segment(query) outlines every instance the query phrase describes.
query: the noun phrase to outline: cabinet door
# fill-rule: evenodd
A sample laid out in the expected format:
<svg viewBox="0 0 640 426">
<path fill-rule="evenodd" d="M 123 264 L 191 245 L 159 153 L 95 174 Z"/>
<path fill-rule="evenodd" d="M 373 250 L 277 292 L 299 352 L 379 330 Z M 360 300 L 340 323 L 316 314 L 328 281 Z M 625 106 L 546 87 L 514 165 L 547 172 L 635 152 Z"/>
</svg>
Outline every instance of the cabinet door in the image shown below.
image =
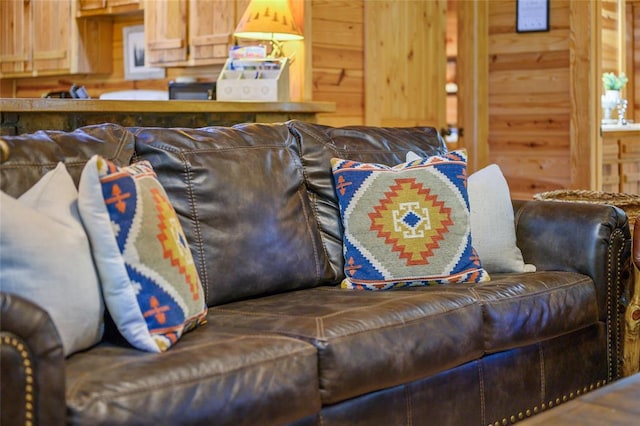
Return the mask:
<svg viewBox="0 0 640 426">
<path fill-rule="evenodd" d="M 619 192 L 620 183 L 619 162 L 619 143 L 617 138 L 611 137 L 603 137 L 602 154 L 602 182 L 600 190 L 607 192 Z"/>
<path fill-rule="evenodd" d="M 147 0 L 144 4 L 145 38 L 147 50 L 146 54 L 148 65 L 158 66 L 177 65 L 185 65 L 187 60 L 187 20 L 188 0 Z"/>
<path fill-rule="evenodd" d="M 8 74 L 27 72 L 32 69 L 30 56 L 31 46 L 31 10 L 29 0 L 21 1 L 0 1 L 0 27 L 3 28 L 3 35 L 0 39 L 0 76 L 4 76 Z"/>
<path fill-rule="evenodd" d="M 82 11 L 94 10 L 98 9 L 102 9 L 107 7 L 107 0 L 79 0 L 79 10 Z"/>
<path fill-rule="evenodd" d="M 123 14 L 140 10 L 140 0 L 78 0 L 78 17 L 100 16 L 104 15 L 108 16 L 113 15 Z"/>
<path fill-rule="evenodd" d="M 227 0 L 212 0 L 206 1 L 190 0 L 189 9 L 189 43 L 190 47 L 189 64 L 200 65 L 224 62 L 228 56 L 228 49 L 233 43 L 233 32 L 239 18 L 236 11 L 236 2 Z"/>
<path fill-rule="evenodd" d="M 108 0 L 107 2 L 107 6 L 114 8 L 115 8 L 123 6 L 135 5 L 139 6 L 140 2 L 140 0 Z"/>
<path fill-rule="evenodd" d="M 620 138 L 620 162 L 621 184 L 620 191 L 626 193 L 640 195 L 640 131 L 636 132 L 630 131 L 628 135 Z"/>
<path fill-rule="evenodd" d="M 54 70 L 69 70 L 71 63 L 70 40 L 70 28 L 76 20 L 71 16 L 71 0 L 60 0 L 56 1 L 44 0 L 31 0 L 33 13 L 32 22 L 37 23 L 33 29 L 33 69 L 39 72 L 46 72 Z"/>
</svg>

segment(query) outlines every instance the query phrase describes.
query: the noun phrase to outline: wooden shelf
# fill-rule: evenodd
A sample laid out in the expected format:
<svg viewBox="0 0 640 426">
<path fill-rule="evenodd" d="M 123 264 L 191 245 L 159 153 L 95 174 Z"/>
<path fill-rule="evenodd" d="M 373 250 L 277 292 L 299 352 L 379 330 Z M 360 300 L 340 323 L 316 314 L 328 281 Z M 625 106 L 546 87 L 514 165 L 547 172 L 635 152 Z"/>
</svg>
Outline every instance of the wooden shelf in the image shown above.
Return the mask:
<svg viewBox="0 0 640 426">
<path fill-rule="evenodd" d="M 281 112 L 326 113 L 335 112 L 335 103 L 329 102 L 264 102 L 242 101 L 178 100 L 147 101 L 143 100 L 124 101 L 120 100 L 74 99 L 31 98 L 0 98 L 0 111 L 5 112 L 125 112 L 259 112 Z"/>
</svg>

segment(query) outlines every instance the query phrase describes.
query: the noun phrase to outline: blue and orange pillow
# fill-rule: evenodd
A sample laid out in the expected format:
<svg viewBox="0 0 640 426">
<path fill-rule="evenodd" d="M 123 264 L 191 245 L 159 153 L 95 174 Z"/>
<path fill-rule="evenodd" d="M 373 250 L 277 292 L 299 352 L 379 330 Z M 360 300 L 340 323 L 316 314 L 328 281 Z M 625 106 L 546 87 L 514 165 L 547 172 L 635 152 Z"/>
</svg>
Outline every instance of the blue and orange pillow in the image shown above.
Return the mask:
<svg viewBox="0 0 640 426">
<path fill-rule="evenodd" d="M 206 322 L 207 308 L 202 286 L 185 236 L 176 214 L 155 174 L 150 163 L 143 161 L 121 168 L 99 156 L 93 156 L 84 168 L 79 185 L 79 209 L 90 239 L 94 258 L 100 277 L 105 303 L 120 332 L 133 347 L 152 352 L 161 352 L 170 348 L 184 333 Z"/>
<path fill-rule="evenodd" d="M 331 160 L 335 186 L 344 232 L 343 245 L 345 278 L 342 283 L 343 288 L 378 290 L 435 284 L 488 281 L 490 276 L 484 269 L 472 243 L 469 220 L 469 202 L 466 184 L 466 152 L 462 149 L 443 156 L 434 156 L 405 163 L 393 167 L 372 163 L 364 163 L 335 158 Z"/>
</svg>

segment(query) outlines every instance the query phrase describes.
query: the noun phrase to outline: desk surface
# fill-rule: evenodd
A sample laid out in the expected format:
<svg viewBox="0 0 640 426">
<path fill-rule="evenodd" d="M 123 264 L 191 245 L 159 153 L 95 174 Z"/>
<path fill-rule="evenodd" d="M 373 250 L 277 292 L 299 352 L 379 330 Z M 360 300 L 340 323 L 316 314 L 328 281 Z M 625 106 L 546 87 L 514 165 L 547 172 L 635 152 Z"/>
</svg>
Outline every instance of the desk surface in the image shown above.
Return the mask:
<svg viewBox="0 0 640 426">
<path fill-rule="evenodd" d="M 0 135 L 12 135 L 34 132 L 41 129 L 70 131 L 83 126 L 111 122 L 126 126 L 185 127 L 202 127 L 254 122 L 270 123 L 283 122 L 294 119 L 313 122 L 317 122 L 317 114 L 336 112 L 336 104 L 331 102 L 260 102 L 240 101 L 228 102 L 205 100 L 117 100 L 33 98 L 0 98 Z"/>
<path fill-rule="evenodd" d="M 25 98 L 0 98 L 0 111 L 5 112 L 67 112 L 76 113 L 99 112 L 134 112 L 147 113 L 158 112 L 162 113 L 175 112 L 180 113 L 205 112 L 209 113 L 240 112 L 278 112 L 301 113 L 328 113 L 335 112 L 336 108 L 335 103 L 329 102 L 260 102 L 244 101 L 230 102 L 203 100 L 111 100 L 85 99 L 26 98 Z"/>
<path fill-rule="evenodd" d="M 601 126 L 601 130 L 603 134 L 608 133 L 622 133 L 631 132 L 629 133 L 635 132 L 640 133 L 640 123 L 630 123 L 625 125 L 611 124 L 605 124 Z"/>
</svg>

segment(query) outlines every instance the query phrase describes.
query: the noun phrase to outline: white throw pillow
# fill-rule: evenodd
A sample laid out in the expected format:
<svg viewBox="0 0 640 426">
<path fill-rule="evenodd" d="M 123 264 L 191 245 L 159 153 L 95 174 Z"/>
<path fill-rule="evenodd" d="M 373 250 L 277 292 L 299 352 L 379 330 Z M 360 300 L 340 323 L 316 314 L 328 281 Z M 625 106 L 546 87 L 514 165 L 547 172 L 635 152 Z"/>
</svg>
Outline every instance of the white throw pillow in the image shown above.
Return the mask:
<svg viewBox="0 0 640 426">
<path fill-rule="evenodd" d="M 20 295 L 44 308 L 50 315 L 60 335 L 66 356 L 94 345 L 102 339 L 104 306 L 97 274 L 92 260 L 89 241 L 79 216 L 77 204 L 78 192 L 63 163 L 59 163 L 57 167 L 43 176 L 39 182 L 17 199 L 0 191 L 0 291 Z"/>
<path fill-rule="evenodd" d="M 468 176 L 468 194 L 470 206 L 470 223 L 473 246 L 476 250 L 484 268 L 488 273 L 509 272 L 535 272 L 535 265 L 525 264 L 520 250 L 516 244 L 516 239 L 513 209 L 508 183 L 498 165 L 492 164 Z M 420 156 L 411 151 L 406 154 L 406 162 L 421 160 Z"/>
<path fill-rule="evenodd" d="M 524 263 L 521 251 L 516 244 L 516 238 L 513 208 L 507 181 L 498 165 L 492 164 L 474 173 L 468 177 L 468 190 L 470 206 L 470 223 L 473 243 L 485 268 L 489 273 L 506 272 L 532 272 L 536 270 L 534 265 Z"/>
</svg>

